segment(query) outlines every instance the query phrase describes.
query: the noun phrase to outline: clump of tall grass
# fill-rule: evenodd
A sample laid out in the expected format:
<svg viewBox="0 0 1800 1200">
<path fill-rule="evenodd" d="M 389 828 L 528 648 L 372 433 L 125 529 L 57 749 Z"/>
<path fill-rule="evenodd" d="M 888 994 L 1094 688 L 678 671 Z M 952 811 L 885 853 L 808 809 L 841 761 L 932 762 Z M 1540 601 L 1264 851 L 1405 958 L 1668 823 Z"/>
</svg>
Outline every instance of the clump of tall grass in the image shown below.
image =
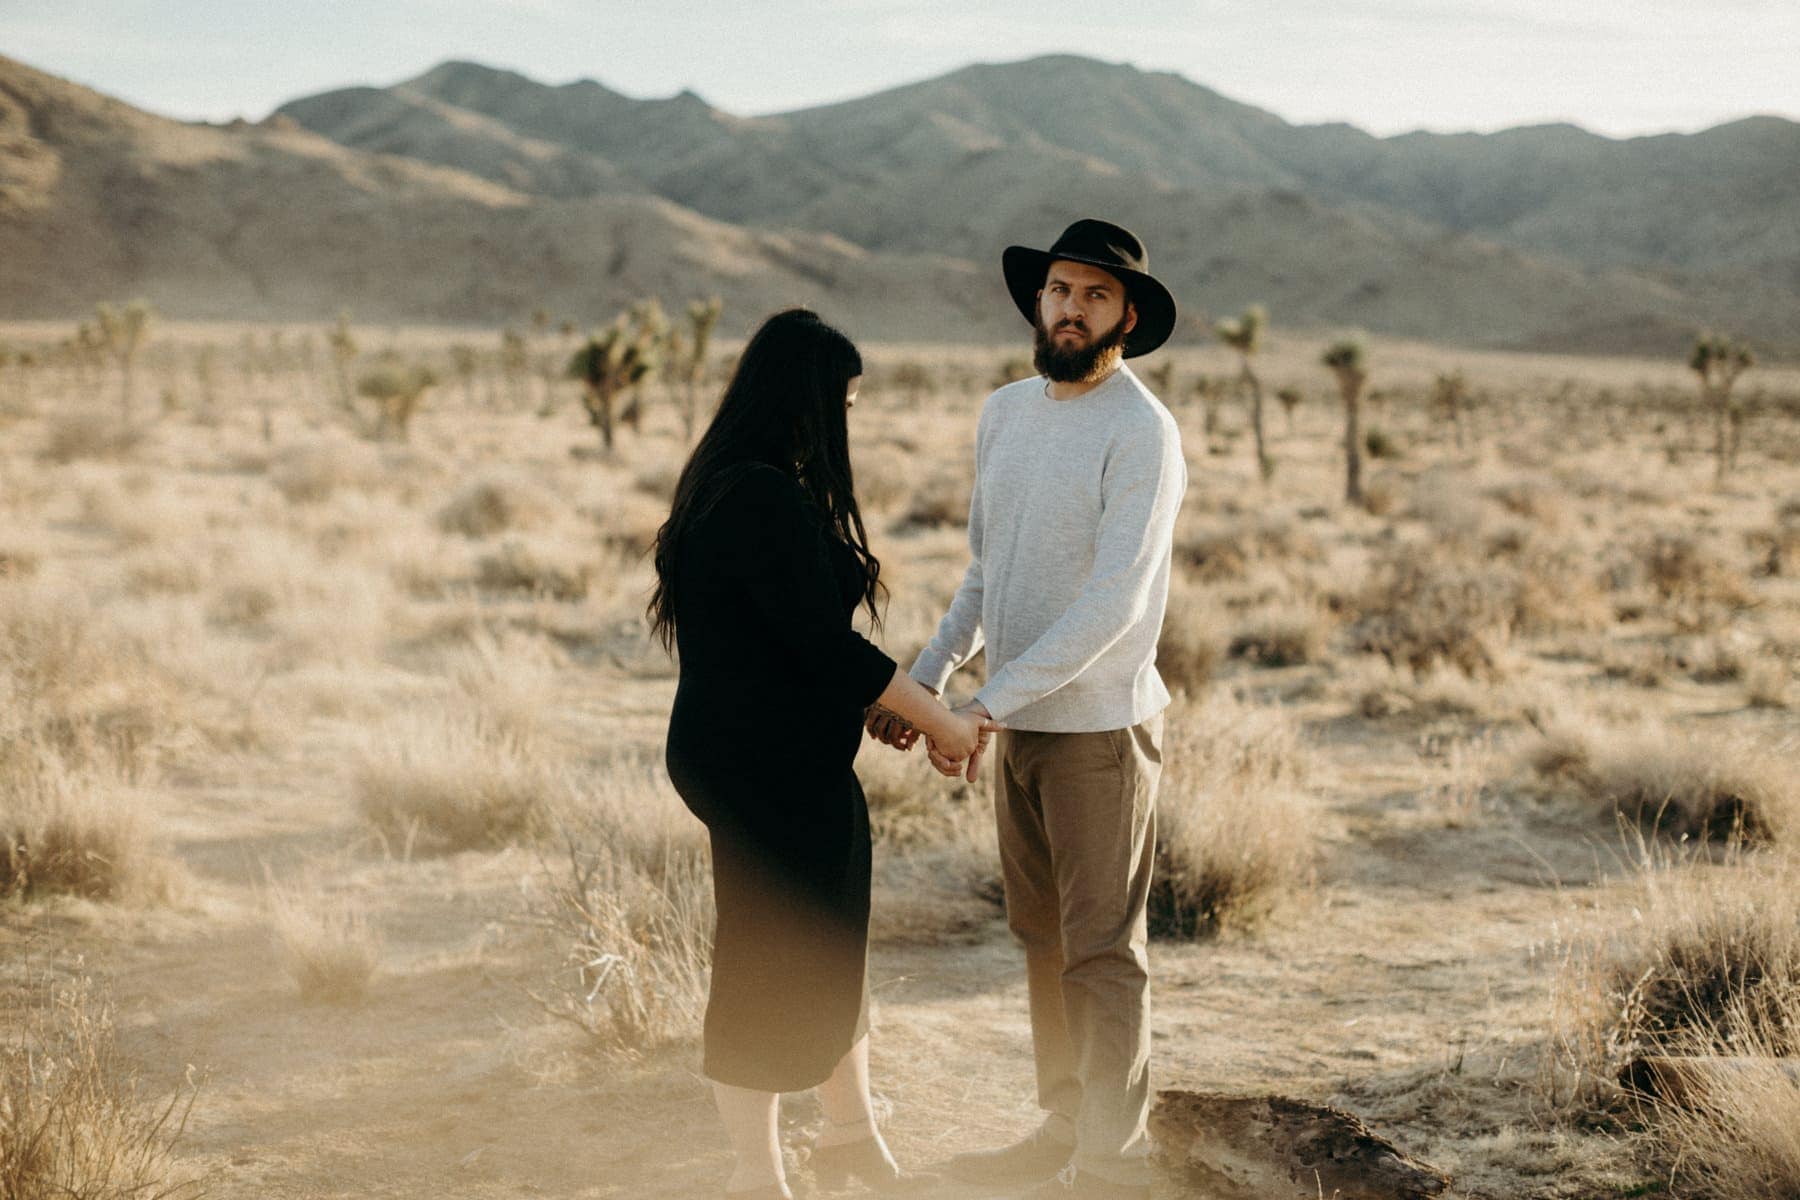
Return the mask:
<svg viewBox="0 0 1800 1200">
<path fill-rule="evenodd" d="M 577 601 L 587 597 L 593 572 L 592 562 L 552 554 L 519 541 L 508 540 L 495 553 L 483 556 L 477 560 L 474 582 L 477 587 L 489 591 L 527 593 L 565 602 Z"/>
<path fill-rule="evenodd" d="M 1198 696 L 1211 681 L 1223 657 L 1226 644 L 1224 614 L 1204 597 L 1203 590 L 1184 578 L 1171 579 L 1169 600 L 1159 638 L 1155 663 L 1159 674 L 1170 691 Z"/>
<path fill-rule="evenodd" d="M 1315 607 L 1303 604 L 1287 604 L 1257 610 L 1238 623 L 1231 636 L 1227 649 L 1231 657 L 1244 659 L 1263 667 L 1283 667 L 1317 662 L 1325 652 L 1329 630 L 1325 616 Z"/>
<path fill-rule="evenodd" d="M 1800 864 L 1791 856 L 1752 856 L 1738 850 L 1719 863 L 1681 863 L 1653 852 L 1628 919 L 1622 926 L 1596 928 L 1566 946 L 1553 991 L 1559 1058 L 1574 1084 L 1565 1098 L 1583 1109 L 1608 1109 L 1634 1099 L 1635 1066 L 1647 1056 L 1705 1055 L 1769 1060 L 1793 1059 L 1800 1048 L 1800 918 Z M 1723 1095 L 1733 1084 L 1698 1090 Z"/>
<path fill-rule="evenodd" d="M 436 519 L 439 529 L 471 538 L 479 538 L 502 532 L 535 528 L 547 523 L 555 514 L 556 506 L 542 489 L 525 478 L 510 472 L 492 471 L 469 481 L 459 488 L 438 512 Z"/>
<path fill-rule="evenodd" d="M 1610 729 L 1593 722 L 1565 721 L 1547 726 L 1543 740 L 1527 752 L 1527 765 L 1552 787 L 1569 788 L 1623 817 L 1675 839 L 1773 841 L 1791 844 L 1800 834 L 1800 778 L 1792 768 L 1794 749 L 1740 736 L 1663 728 Z"/>
<path fill-rule="evenodd" d="M 0 1106 L 0 1198 L 79 1197 L 85 1200 L 184 1200 L 206 1194 L 206 1180 L 182 1167 L 174 1154 L 196 1095 L 192 1088 L 177 1088 L 166 1100 L 151 1101 L 116 1045 L 112 1010 L 85 979 L 33 989 L 22 1006 L 0 1014 Z"/>
<path fill-rule="evenodd" d="M 352 789 L 359 812 L 389 840 L 404 847 L 444 851 L 491 848 L 536 838 L 549 830 L 552 811 L 567 792 L 567 782 L 555 764 L 538 752 L 538 747 L 463 705 L 450 705 L 441 710 L 409 713 L 372 732 L 352 773 Z"/>
<path fill-rule="evenodd" d="M 167 902 L 179 896 L 184 876 L 152 835 L 140 812 L 127 801 L 116 785 L 91 772 L 77 772 L 43 746 L 9 735 L 0 727 L 0 896 L 29 901 L 55 895 L 70 895 L 94 900 L 148 903 Z"/>
<path fill-rule="evenodd" d="M 1166 767 L 1158 789 L 1156 866 L 1149 901 L 1150 930 L 1158 936 L 1192 938 L 1252 924 L 1309 878 L 1316 845 L 1314 808 L 1306 796 L 1307 755 L 1294 719 L 1280 708 L 1255 706 L 1225 694 L 1201 701 L 1181 696 L 1165 711 L 1163 756 Z"/>
<path fill-rule="evenodd" d="M 305 1001 L 344 1004 L 363 999 L 380 960 L 380 939 L 370 925 L 364 908 L 349 896 L 329 894 L 314 883 L 272 884 L 267 895 L 270 928 L 284 967 Z"/>
<path fill-rule="evenodd" d="M 547 990 L 533 995 L 549 1014 L 576 1024 L 610 1050 L 634 1055 L 697 1036 L 705 1006 L 713 927 L 710 857 L 703 827 L 686 812 L 661 771 L 649 763 L 626 757 L 591 775 L 559 817 L 558 848 L 542 855 L 530 911 L 563 953 Z"/>
</svg>

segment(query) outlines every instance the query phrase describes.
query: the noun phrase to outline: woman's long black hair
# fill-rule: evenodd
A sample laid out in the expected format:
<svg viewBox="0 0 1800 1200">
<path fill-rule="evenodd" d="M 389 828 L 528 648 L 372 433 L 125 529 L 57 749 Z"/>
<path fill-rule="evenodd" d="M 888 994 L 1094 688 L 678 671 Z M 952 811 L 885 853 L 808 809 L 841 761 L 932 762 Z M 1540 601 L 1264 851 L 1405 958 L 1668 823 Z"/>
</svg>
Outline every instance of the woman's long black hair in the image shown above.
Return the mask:
<svg viewBox="0 0 1800 1200">
<path fill-rule="evenodd" d="M 874 624 L 879 626 L 880 562 L 871 551 L 855 496 L 847 438 L 846 399 L 848 382 L 863 373 L 861 355 L 847 336 L 805 308 L 781 311 L 768 318 L 746 345 L 714 416 L 683 469 L 676 485 L 670 516 L 658 531 L 653 556 L 657 582 L 647 610 L 653 632 L 668 650 L 674 646 L 677 603 L 676 565 L 682 541 L 737 477 L 760 462 L 793 472 L 838 537 L 851 547 L 864 567 L 863 601 Z"/>
</svg>

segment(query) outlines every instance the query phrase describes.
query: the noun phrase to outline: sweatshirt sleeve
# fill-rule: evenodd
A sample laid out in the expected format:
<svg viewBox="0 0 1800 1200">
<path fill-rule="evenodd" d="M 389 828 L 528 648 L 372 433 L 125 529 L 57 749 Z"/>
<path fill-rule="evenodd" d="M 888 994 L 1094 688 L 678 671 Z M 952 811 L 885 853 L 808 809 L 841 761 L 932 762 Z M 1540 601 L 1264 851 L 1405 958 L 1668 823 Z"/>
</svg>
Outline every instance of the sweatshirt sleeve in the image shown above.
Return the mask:
<svg viewBox="0 0 1800 1200">
<path fill-rule="evenodd" d="M 896 669 L 896 662 L 852 628 L 845 616 L 829 554 L 828 531 L 808 510 L 808 499 L 798 483 L 772 466 L 753 468 L 719 503 L 730 506 L 732 556 L 748 602 L 769 637 L 820 690 L 822 703 L 868 707 L 885 691 Z"/>
<path fill-rule="evenodd" d="M 984 411 L 982 423 L 977 436 L 976 475 L 971 497 L 968 525 L 969 564 L 957 592 L 930 642 L 920 653 L 909 673 L 914 680 L 942 694 L 952 673 L 963 666 L 981 650 L 985 641 L 982 619 L 984 592 L 982 557 L 983 545 L 982 479 L 980 448 L 988 414 Z"/>
<path fill-rule="evenodd" d="M 1170 552 L 1175 521 L 1186 485 L 1186 468 L 1173 422 L 1161 418 L 1130 429 L 1109 453 L 1102 476 L 1102 510 L 1091 571 L 1075 600 L 1025 652 L 999 668 L 975 697 L 999 720 L 1057 690 L 1075 678 L 1149 612 L 1156 575 Z"/>
</svg>

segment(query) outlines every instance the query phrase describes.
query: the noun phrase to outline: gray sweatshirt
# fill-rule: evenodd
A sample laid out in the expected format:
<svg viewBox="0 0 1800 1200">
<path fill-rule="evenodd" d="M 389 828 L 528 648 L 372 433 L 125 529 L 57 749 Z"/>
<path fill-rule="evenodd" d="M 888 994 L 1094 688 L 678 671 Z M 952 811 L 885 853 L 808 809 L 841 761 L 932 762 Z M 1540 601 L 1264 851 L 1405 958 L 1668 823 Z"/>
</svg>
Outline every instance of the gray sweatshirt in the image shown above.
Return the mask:
<svg viewBox="0 0 1800 1200">
<path fill-rule="evenodd" d="M 946 616 L 910 671 L 912 678 L 942 692 L 951 674 L 987 645 L 989 679 L 975 697 L 1010 728 L 1050 732 L 1096 731 L 1129 727 L 1162 710 L 1170 698 L 1154 664 L 1167 597 L 1173 529 L 1188 478 L 1175 419 L 1126 366 L 1099 386 L 1074 400 L 1050 400 L 1041 376 L 1006 385 L 987 397 L 976 442 L 976 477 L 969 518 L 970 565 Z"/>
</svg>

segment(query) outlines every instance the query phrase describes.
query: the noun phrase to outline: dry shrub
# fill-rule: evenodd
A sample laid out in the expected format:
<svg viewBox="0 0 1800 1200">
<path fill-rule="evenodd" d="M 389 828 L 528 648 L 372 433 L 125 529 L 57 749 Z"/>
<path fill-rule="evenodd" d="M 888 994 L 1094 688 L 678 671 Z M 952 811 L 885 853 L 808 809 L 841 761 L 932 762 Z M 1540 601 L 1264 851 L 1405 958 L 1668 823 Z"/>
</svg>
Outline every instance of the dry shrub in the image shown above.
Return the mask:
<svg viewBox="0 0 1800 1200">
<path fill-rule="evenodd" d="M 1328 633 L 1325 615 L 1311 605 L 1285 605 L 1257 612 L 1247 620 L 1240 622 L 1232 634 L 1227 650 L 1231 657 L 1245 659 L 1264 667 L 1283 667 L 1318 662 L 1325 651 Z"/>
<path fill-rule="evenodd" d="M 1157 671 L 1171 692 L 1184 692 L 1197 697 L 1210 682 L 1223 655 L 1224 641 L 1222 634 L 1224 617 L 1199 590 L 1184 580 L 1174 579 L 1171 586 L 1155 659 Z"/>
<path fill-rule="evenodd" d="M 1793 1048 L 1800 1039 L 1800 988 L 1763 989 L 1757 1000 L 1739 999 L 1732 1004 L 1723 1027 L 1704 1027 L 1677 1041 L 1673 1049 L 1684 1055 L 1724 1060 L 1708 1081 L 1682 1104 L 1659 1108 L 1653 1130 L 1675 1168 L 1674 1177 L 1716 1200 L 1759 1200 L 1800 1195 L 1800 1079 L 1792 1060 Z"/>
<path fill-rule="evenodd" d="M 1254 551 L 1246 532 L 1241 529 L 1226 529 L 1214 526 L 1187 526 L 1178 528 L 1173 544 L 1173 561 L 1193 579 L 1200 582 L 1219 582 L 1245 578 Z"/>
<path fill-rule="evenodd" d="M 144 776 L 182 735 L 181 705 L 142 638 L 130 636 L 101 619 L 83 593 L 25 584 L 0 583 L 0 745 L 37 746 L 51 752 L 72 767 L 96 766 L 132 779 Z"/>
<path fill-rule="evenodd" d="M 1695 1037 L 1720 1038 L 1727 1047 L 1762 1046 L 1774 1056 L 1790 1057 L 1800 1051 L 1800 1026 L 1788 1019 L 1800 997 L 1800 867 L 1790 855 L 1767 859 L 1736 853 L 1720 864 L 1678 865 L 1653 854 L 1625 926 L 1592 930 L 1567 948 L 1555 984 L 1559 1042 L 1585 1102 L 1605 1104 L 1621 1098 L 1616 1083 L 1622 1069 L 1640 1055 L 1687 1053 Z"/>
<path fill-rule="evenodd" d="M 1303 791 L 1308 764 L 1296 722 L 1283 709 L 1251 705 L 1230 696 L 1215 695 L 1202 703 L 1182 696 L 1165 711 L 1164 772 L 1159 788 L 1156 863 L 1149 900 L 1150 929 L 1158 936 L 1193 938 L 1255 923 L 1287 893 L 1307 881 L 1315 851 L 1315 813 Z"/>
<path fill-rule="evenodd" d="M 349 896 L 328 893 L 314 882 L 271 886 L 268 897 L 270 927 L 284 967 L 297 986 L 302 998 L 308 1002 L 351 1003 L 364 999 L 380 958 L 380 940 L 369 923 L 364 908 Z"/>
<path fill-rule="evenodd" d="M 0 738 L 0 895 L 29 901 L 52 895 L 70 895 L 97 900 L 155 903 L 172 900 L 178 893 L 182 876 L 151 835 L 141 815 L 116 788 L 93 777 L 77 775 L 43 749 Z"/>
<path fill-rule="evenodd" d="M 912 491 L 898 522 L 901 528 L 935 528 L 964 526 L 968 520 L 973 486 L 972 478 L 967 471 L 940 469 L 935 471 Z"/>
<path fill-rule="evenodd" d="M 451 704 L 439 710 L 410 713 L 376 732 L 362 751 L 353 774 L 352 788 L 360 813 L 387 837 L 404 845 L 446 851 L 495 847 L 539 836 L 548 830 L 552 812 L 568 789 L 563 776 L 531 743 L 502 731 L 467 706 Z"/>
<path fill-rule="evenodd" d="M 1750 605 L 1752 598 L 1746 573 L 1731 566 L 1707 544 L 1693 535 L 1666 532 L 1650 539 L 1639 548 L 1639 559 L 1646 581 L 1659 597 L 1671 606 L 1676 620 L 1689 628 L 1704 628 L 1718 623 L 1725 615 Z"/>
<path fill-rule="evenodd" d="M 1405 493 L 1404 481 L 1396 472 L 1382 471 L 1375 474 L 1362 488 L 1361 507 L 1372 516 L 1380 517 L 1394 514 L 1400 509 Z"/>
<path fill-rule="evenodd" d="M 496 553 L 480 557 L 476 564 L 475 585 L 485 590 L 507 592 L 521 592 L 565 602 L 580 601 L 587 596 L 593 569 L 591 562 L 556 557 L 515 540 L 507 540 Z"/>
<path fill-rule="evenodd" d="M 1623 817 L 1677 839 L 1734 840 L 1790 842 L 1800 836 L 1800 778 L 1792 768 L 1794 748 L 1753 740 L 1743 736 L 1660 728 L 1613 730 L 1591 723 L 1566 722 L 1549 728 L 1542 742 L 1528 753 L 1529 766 L 1547 783 L 1570 786 Z"/>
<path fill-rule="evenodd" d="M 1357 649 L 1381 654 L 1390 664 L 1422 674 L 1442 662 L 1471 675 L 1493 676 L 1498 674 L 1497 646 L 1509 635 L 1514 611 L 1512 586 L 1498 571 L 1436 555 L 1422 547 L 1406 547 L 1377 561 L 1353 603 L 1360 616 L 1350 631 Z"/>
<path fill-rule="evenodd" d="M 52 463 L 65 464 L 84 459 L 113 459 L 127 457 L 142 442 L 142 430 L 121 423 L 117 416 L 94 411 L 62 413 L 50 421 L 39 453 L 41 458 Z"/>
<path fill-rule="evenodd" d="M 0 1138 L 0 1196 L 12 1200 L 66 1197 L 88 1200 L 177 1200 L 204 1195 L 207 1182 L 178 1165 L 173 1151 L 184 1131 L 195 1092 L 181 1087 L 160 1103 L 146 1099 L 135 1072 L 117 1049 L 113 1011 L 86 979 L 33 989 L 22 1005 L 0 1015 Z"/>
<path fill-rule="evenodd" d="M 367 446 L 342 440 L 319 440 L 284 448 L 272 458 L 267 473 L 268 481 L 288 502 L 296 504 L 317 504 L 329 499 L 339 488 L 366 487 L 377 477 L 377 459 Z"/>
<path fill-rule="evenodd" d="M 547 493 L 531 481 L 511 472 L 492 471 L 470 481 L 457 490 L 437 514 L 436 521 L 439 529 L 471 538 L 479 538 L 506 531 L 537 528 L 549 522 L 555 515 L 556 507 Z"/>
<path fill-rule="evenodd" d="M 680 457 L 668 457 L 641 467 L 634 473 L 633 486 L 635 490 L 660 502 L 666 507 L 672 502 L 684 464 Z"/>
<path fill-rule="evenodd" d="M 633 1054 L 697 1036 L 706 1000 L 713 922 L 709 851 L 702 826 L 687 813 L 660 770 L 647 761 L 628 757 L 611 761 L 588 780 L 561 818 L 560 853 L 540 859 L 538 885 L 531 902 L 532 916 L 567 950 L 548 991 L 534 996 L 550 1014 L 575 1023 L 612 1050 Z"/>
<path fill-rule="evenodd" d="M 1786 708 L 1792 702 L 1794 670 L 1783 658 L 1766 649 L 1764 654 L 1748 663 L 1742 673 L 1742 681 L 1748 705 L 1761 708 Z"/>
</svg>

